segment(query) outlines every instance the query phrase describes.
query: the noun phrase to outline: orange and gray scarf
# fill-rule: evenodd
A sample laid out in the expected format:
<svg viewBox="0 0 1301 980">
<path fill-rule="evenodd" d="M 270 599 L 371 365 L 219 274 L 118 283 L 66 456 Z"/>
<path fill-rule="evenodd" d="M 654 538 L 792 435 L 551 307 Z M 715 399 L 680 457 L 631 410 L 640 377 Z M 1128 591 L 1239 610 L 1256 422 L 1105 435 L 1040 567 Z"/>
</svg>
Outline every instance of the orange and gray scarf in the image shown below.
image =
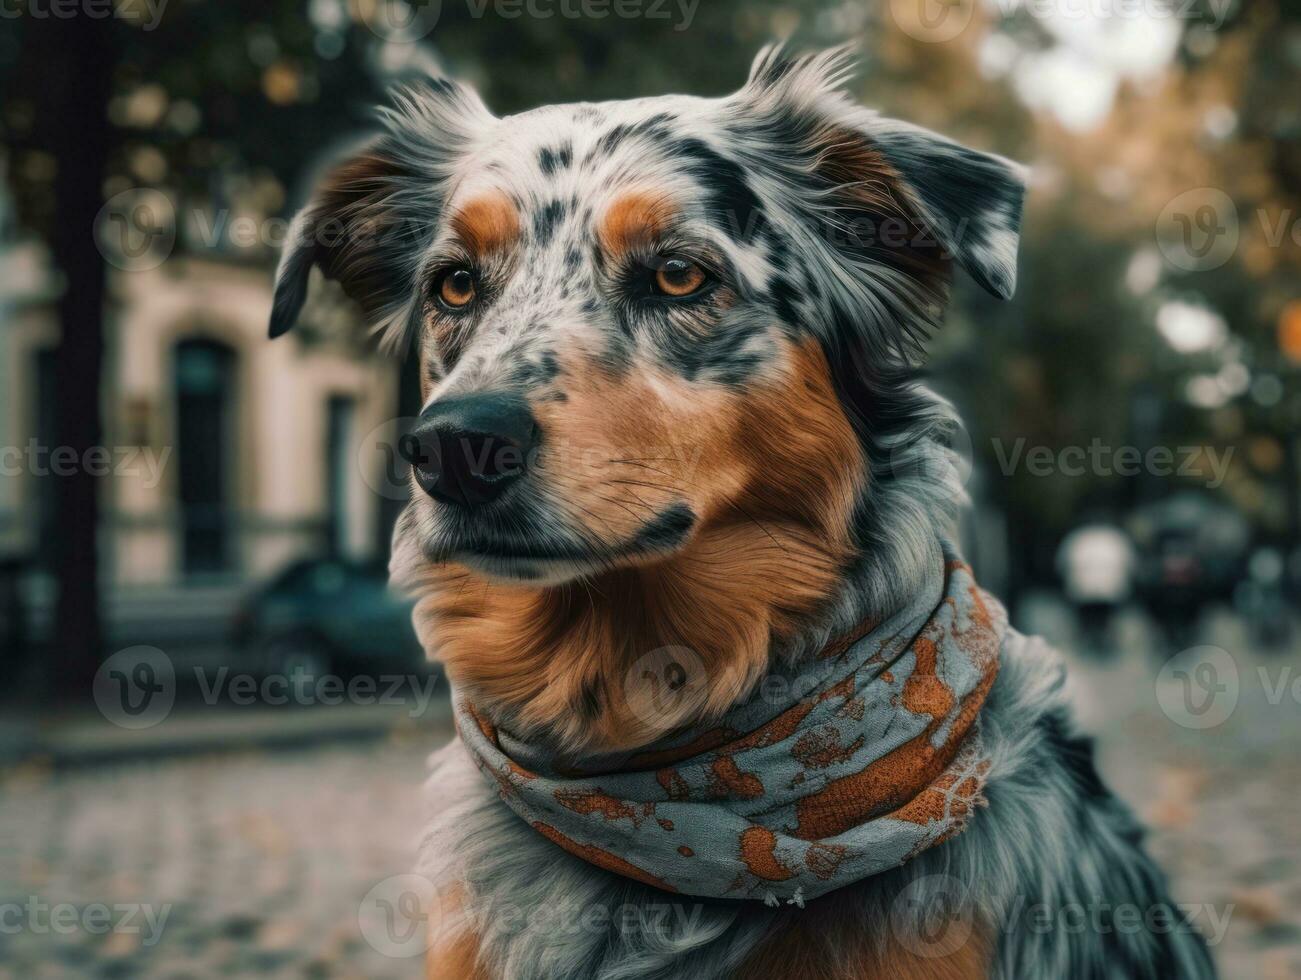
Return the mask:
<svg viewBox="0 0 1301 980">
<path fill-rule="evenodd" d="M 573 764 L 490 725 L 461 697 L 455 697 L 458 729 L 472 757 L 500 790 L 504 802 L 541 834 L 585 861 L 670 892 L 699 896 L 802 902 L 890 868 L 960 832 L 979 802 L 990 765 L 977 724 L 980 709 L 994 681 L 1007 626 L 1002 606 L 976 586 L 969 567 L 947 554 L 944 569 L 911 605 L 865 633 L 787 671 L 784 684 L 765 683 L 761 690 L 795 692 L 784 705 L 760 695 L 735 707 L 713 727 L 681 731 L 658 745 L 579 769 L 600 774 L 577 778 Z"/>
</svg>

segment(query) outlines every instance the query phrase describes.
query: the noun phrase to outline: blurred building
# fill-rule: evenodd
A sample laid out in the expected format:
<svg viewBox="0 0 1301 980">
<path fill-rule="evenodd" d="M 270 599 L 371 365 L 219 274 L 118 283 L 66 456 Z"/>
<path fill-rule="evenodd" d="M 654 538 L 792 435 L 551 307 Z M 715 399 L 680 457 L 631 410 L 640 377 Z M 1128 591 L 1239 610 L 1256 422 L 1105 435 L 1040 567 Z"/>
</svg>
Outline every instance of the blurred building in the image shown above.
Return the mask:
<svg viewBox="0 0 1301 980">
<path fill-rule="evenodd" d="M 367 342 L 347 307 L 327 294 L 306 309 L 302 330 L 273 343 L 265 335 L 271 300 L 271 255 L 174 257 L 153 270 L 111 271 L 106 336 L 103 454 L 80 461 L 60 452 L 53 439 L 54 351 L 59 338 L 54 306 L 59 287 L 38 244 L 0 245 L 0 387 L 5 391 L 0 440 L 7 454 L 0 489 L 0 557 L 40 572 L 48 567 L 47 548 L 57 517 L 50 483 L 70 466 L 95 467 L 114 478 L 102 480 L 102 571 L 111 622 L 116 603 L 153 595 L 155 607 L 201 595 L 235 594 L 249 581 L 264 578 L 299 556 L 327 553 L 365 559 L 384 551 L 383 497 L 372 489 L 383 475 L 365 473 L 359 459 L 364 437 L 385 440 L 397 414 L 398 365 Z M 371 452 L 365 458 L 382 466 L 382 458 Z"/>
</svg>

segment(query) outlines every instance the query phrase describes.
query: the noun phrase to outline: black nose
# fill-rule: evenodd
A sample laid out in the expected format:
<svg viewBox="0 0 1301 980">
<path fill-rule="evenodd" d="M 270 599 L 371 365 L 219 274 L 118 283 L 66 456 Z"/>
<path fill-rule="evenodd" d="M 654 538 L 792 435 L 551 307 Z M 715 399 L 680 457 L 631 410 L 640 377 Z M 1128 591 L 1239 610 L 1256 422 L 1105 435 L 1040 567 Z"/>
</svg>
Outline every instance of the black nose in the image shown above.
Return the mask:
<svg viewBox="0 0 1301 980">
<path fill-rule="evenodd" d="M 525 472 L 529 454 L 536 442 L 537 425 L 526 403 L 517 396 L 499 393 L 486 393 L 439 400 L 425 409 L 413 430 L 400 439 L 399 452 L 413 467 L 417 482 L 425 492 L 440 500 L 466 507 L 475 507 L 491 501 Z"/>
</svg>

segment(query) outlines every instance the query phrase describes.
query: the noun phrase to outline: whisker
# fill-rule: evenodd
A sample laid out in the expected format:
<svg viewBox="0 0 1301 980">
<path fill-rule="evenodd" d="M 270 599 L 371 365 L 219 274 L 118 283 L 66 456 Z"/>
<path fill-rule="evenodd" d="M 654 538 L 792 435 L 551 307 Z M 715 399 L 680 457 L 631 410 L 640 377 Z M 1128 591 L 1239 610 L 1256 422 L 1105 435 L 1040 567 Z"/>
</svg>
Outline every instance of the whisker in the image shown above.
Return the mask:
<svg viewBox="0 0 1301 980">
<path fill-rule="evenodd" d="M 736 510 L 762 530 L 772 543 L 785 553 L 789 554 L 789 550 L 773 535 L 770 529 L 737 502 L 728 500 L 727 506 Z M 680 488 L 645 482 L 614 479 L 609 482 L 618 484 L 624 483 L 669 491 L 673 493 L 682 493 Z M 692 485 L 699 487 L 691 481 L 685 481 Z"/>
<path fill-rule="evenodd" d="M 634 521 L 641 521 L 643 518 L 634 511 L 627 503 L 616 498 L 597 494 L 597 499 L 620 507 L 625 510 Z M 644 500 L 637 499 L 647 510 L 649 516 L 651 512 L 650 506 Z"/>
<path fill-rule="evenodd" d="M 605 526 L 606 530 L 614 537 L 618 536 L 614 529 L 607 520 L 576 501 L 570 501 L 571 504 L 576 507 L 586 515 L 594 520 L 598 521 Z M 593 542 L 584 542 L 590 544 Z"/>
</svg>

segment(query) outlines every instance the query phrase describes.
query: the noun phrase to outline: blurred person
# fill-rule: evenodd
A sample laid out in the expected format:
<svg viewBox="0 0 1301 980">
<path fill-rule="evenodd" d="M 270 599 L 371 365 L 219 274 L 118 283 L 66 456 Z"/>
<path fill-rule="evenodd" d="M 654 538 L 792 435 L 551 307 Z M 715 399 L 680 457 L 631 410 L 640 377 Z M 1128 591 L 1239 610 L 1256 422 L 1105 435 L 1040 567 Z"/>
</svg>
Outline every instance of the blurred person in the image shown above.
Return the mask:
<svg viewBox="0 0 1301 980">
<path fill-rule="evenodd" d="M 1128 536 L 1113 524 L 1101 521 L 1082 525 L 1065 536 L 1058 549 L 1057 561 L 1066 595 L 1075 608 L 1085 648 L 1100 653 L 1109 646 L 1111 617 L 1131 598 L 1135 560 L 1134 549 Z"/>
</svg>

